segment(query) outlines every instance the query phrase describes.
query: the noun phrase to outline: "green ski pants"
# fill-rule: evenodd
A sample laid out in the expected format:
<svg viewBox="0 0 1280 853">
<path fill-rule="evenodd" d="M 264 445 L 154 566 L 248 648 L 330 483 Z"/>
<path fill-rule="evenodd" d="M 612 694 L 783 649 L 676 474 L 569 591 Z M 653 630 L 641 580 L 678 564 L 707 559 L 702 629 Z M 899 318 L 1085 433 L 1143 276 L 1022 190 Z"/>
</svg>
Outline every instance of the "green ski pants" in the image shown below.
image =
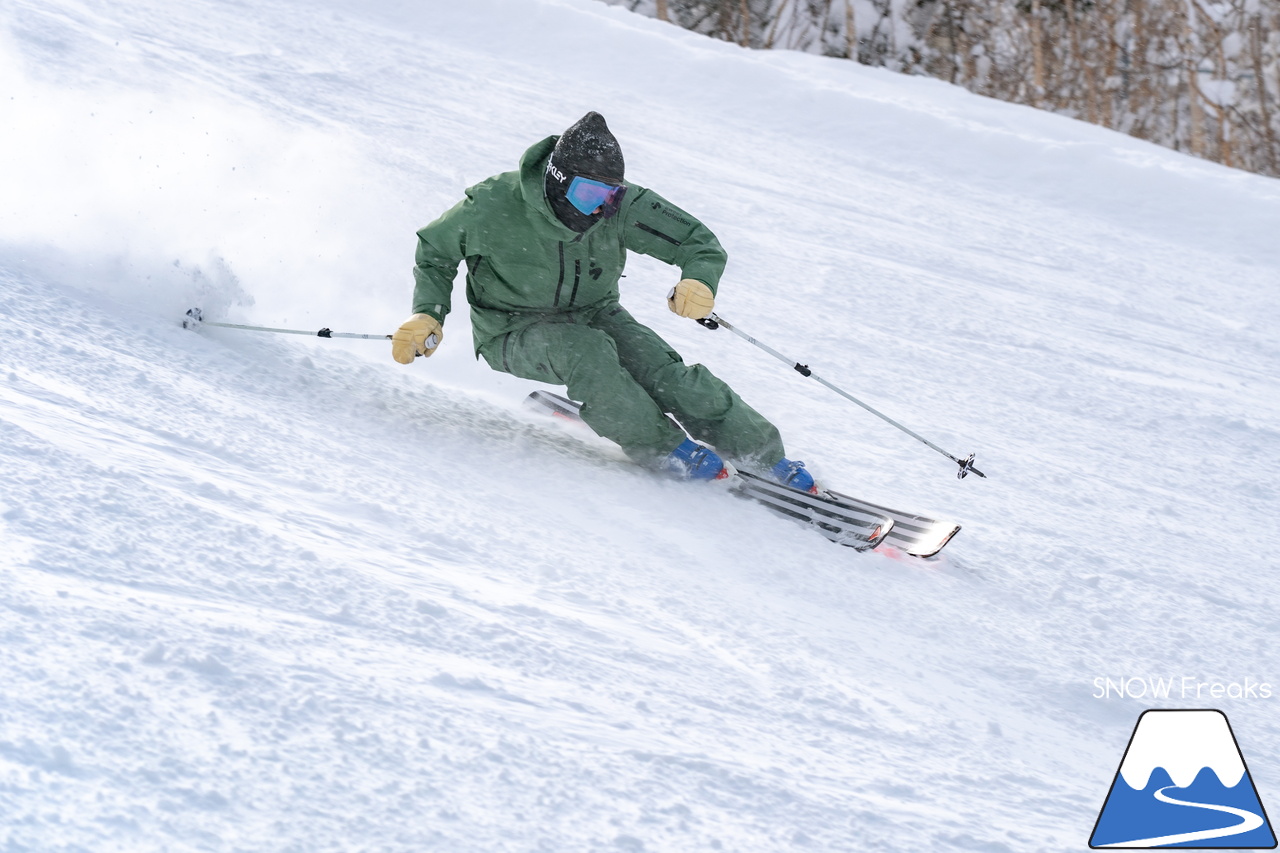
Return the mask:
<svg viewBox="0 0 1280 853">
<path fill-rule="evenodd" d="M 779 431 L 703 365 L 690 365 L 652 330 L 636 321 L 621 305 L 612 302 L 601 308 L 543 316 L 522 327 L 483 344 L 480 353 L 492 368 L 523 378 L 567 386 L 569 396 L 582 402 L 581 417 L 595 432 L 618 443 L 629 456 L 646 465 L 660 460 L 684 440 L 686 435 L 663 413 L 672 414 L 690 435 L 715 447 L 721 455 L 753 466 L 772 465 L 785 455 Z"/>
</svg>

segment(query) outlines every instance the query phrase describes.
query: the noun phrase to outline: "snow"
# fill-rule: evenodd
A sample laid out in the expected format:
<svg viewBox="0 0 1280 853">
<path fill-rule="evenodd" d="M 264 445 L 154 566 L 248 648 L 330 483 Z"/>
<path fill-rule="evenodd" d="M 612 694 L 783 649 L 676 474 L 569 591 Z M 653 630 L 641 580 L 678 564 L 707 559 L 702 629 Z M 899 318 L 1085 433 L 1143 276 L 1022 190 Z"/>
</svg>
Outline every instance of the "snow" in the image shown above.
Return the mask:
<svg viewBox="0 0 1280 853">
<path fill-rule="evenodd" d="M 1279 183 L 941 84 L 807 55 L 749 52 L 588 0 L 194 3 L 135 0 L 15 0 L 0 10 L 0 121 L 0 491 L 0 844 L 6 851 L 217 850 L 1081 850 L 1139 712 L 1146 707 L 1224 707 L 1265 802 L 1280 790 L 1280 733 L 1272 699 L 1094 698 L 1098 676 L 1275 681 L 1280 410 Z M 198 304 L 209 319 L 356 332 L 389 332 L 408 313 L 414 232 L 482 179 L 595 108 L 621 139 L 630 175 L 704 218 L 732 257 L 717 308 L 728 319 L 960 456 L 976 451 L 989 480 L 955 480 L 951 463 L 731 336 L 676 319 L 662 305 L 676 271 L 636 257 L 624 282 L 624 303 L 693 360 L 705 362 L 781 426 L 790 451 L 838 488 L 881 503 L 954 518 L 965 527 L 935 564 L 857 554 L 718 491 L 665 481 L 630 467 L 614 448 L 531 418 L 517 403 L 532 386 L 473 361 L 464 311 L 450 317 L 438 355 L 404 368 L 379 344 L 180 328 L 183 311 Z"/>
</svg>

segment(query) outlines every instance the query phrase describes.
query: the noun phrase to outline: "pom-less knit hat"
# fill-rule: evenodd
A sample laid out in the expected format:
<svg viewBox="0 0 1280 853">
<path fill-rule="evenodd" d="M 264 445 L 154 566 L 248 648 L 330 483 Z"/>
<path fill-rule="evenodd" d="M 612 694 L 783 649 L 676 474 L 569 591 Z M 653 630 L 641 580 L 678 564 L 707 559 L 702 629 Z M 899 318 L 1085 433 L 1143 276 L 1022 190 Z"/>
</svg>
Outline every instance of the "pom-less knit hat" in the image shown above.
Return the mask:
<svg viewBox="0 0 1280 853">
<path fill-rule="evenodd" d="M 600 114 L 592 110 L 564 132 L 557 142 L 549 160 L 545 179 L 546 193 L 549 204 L 561 222 L 576 231 L 584 232 L 600 218 L 600 214 L 582 214 L 566 199 L 566 192 L 574 177 L 581 176 L 609 183 L 621 183 L 624 178 L 624 161 L 620 146 Z"/>
<path fill-rule="evenodd" d="M 568 129 L 559 139 L 549 162 L 570 179 L 578 175 L 610 183 L 620 183 L 624 177 L 624 161 L 620 146 L 601 115 L 593 111 L 588 113 Z"/>
</svg>

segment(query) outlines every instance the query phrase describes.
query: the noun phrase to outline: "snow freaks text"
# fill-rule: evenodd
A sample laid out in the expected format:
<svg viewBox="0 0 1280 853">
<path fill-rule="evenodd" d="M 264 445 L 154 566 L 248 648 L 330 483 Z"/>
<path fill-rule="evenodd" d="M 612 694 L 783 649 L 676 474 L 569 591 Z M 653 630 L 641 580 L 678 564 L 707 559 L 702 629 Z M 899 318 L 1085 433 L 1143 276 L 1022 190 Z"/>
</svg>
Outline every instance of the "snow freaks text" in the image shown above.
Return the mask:
<svg viewBox="0 0 1280 853">
<path fill-rule="evenodd" d="M 1239 681 L 1209 681 L 1190 676 L 1170 677 L 1136 676 L 1115 678 L 1099 676 L 1093 680 L 1093 699 L 1174 699 L 1185 700 L 1232 699 L 1246 700 L 1253 699 L 1271 699 L 1274 693 L 1272 685 L 1267 682 L 1261 682 L 1247 677 Z"/>
</svg>

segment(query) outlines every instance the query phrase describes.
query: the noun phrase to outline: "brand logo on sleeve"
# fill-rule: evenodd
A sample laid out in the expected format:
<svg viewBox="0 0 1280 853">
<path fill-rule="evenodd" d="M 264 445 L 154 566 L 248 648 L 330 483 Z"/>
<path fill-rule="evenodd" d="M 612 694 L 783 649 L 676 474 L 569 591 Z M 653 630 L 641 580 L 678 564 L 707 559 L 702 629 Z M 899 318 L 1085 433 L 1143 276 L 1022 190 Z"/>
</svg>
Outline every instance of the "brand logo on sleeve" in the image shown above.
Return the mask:
<svg viewBox="0 0 1280 853">
<path fill-rule="evenodd" d="M 650 204 L 652 210 L 660 212 L 664 216 L 673 220 L 685 226 L 692 227 L 693 223 L 683 215 L 655 201 Z"/>
</svg>

